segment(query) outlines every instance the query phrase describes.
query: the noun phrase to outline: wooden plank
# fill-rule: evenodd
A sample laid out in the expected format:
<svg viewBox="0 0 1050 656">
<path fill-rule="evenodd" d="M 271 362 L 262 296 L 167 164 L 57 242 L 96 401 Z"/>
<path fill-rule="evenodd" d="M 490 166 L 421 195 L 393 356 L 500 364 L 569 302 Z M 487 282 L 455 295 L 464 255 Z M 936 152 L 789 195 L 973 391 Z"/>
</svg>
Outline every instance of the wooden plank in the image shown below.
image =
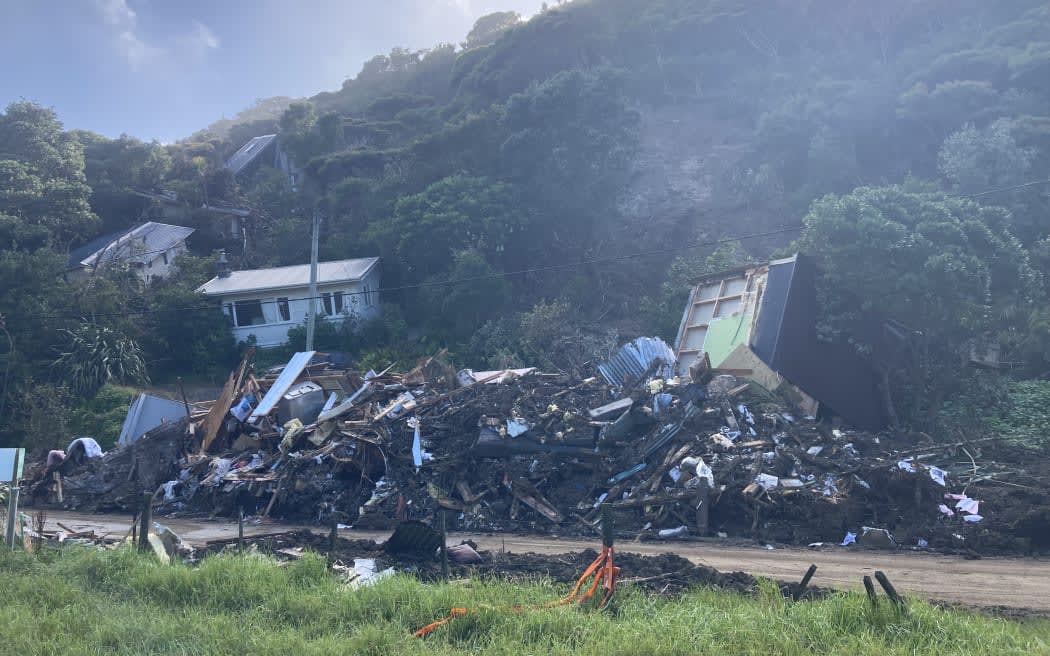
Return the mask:
<svg viewBox="0 0 1050 656">
<path fill-rule="evenodd" d="M 232 372 L 219 397 L 206 416 L 203 423 L 203 431 L 200 453 L 205 454 L 217 436 L 220 428 L 233 403 L 234 397 L 243 384 L 249 364 L 254 357 L 255 349 L 250 348 L 238 367 Z"/>
</svg>

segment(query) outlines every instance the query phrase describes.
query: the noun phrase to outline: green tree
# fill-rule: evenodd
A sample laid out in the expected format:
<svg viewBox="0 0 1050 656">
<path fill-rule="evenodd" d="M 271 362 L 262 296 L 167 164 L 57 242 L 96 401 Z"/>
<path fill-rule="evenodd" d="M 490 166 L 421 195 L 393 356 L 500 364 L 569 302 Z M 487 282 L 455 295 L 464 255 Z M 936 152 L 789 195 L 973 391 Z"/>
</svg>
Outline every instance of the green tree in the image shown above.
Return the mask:
<svg viewBox="0 0 1050 656">
<path fill-rule="evenodd" d="M 91 190 L 85 183 L 83 150 L 75 136 L 64 131 L 54 111 L 28 102 L 23 101 L 10 104 L 0 116 L 0 213 L 15 217 L 26 223 L 47 229 L 54 244 L 62 248 L 93 233 L 98 224 L 98 219 L 91 210 L 89 200 Z"/>
<path fill-rule="evenodd" d="M 824 329 L 831 334 L 852 335 L 862 349 L 870 350 L 878 345 L 862 336 L 879 333 L 868 330 L 857 337 L 859 328 L 888 317 L 901 322 L 921 336 L 914 357 L 908 357 L 905 365 L 912 394 L 909 399 L 897 399 L 894 409 L 903 420 L 928 423 L 946 397 L 958 389 L 966 378 L 965 365 L 972 343 L 1000 342 L 1009 347 L 1043 292 L 1041 275 L 1030 265 L 1028 254 L 1008 230 L 1008 213 L 1000 208 L 980 206 L 973 201 L 922 190 L 893 186 L 860 188 L 845 196 L 827 196 L 815 202 L 806 217 L 798 249 L 816 259 L 822 273 L 820 280 Z M 884 382 L 888 388 L 893 364 L 888 353 L 877 353 L 876 363 L 883 366 Z"/>
<path fill-rule="evenodd" d="M 488 179 L 456 175 L 446 178 L 427 187 L 423 192 L 402 198 L 397 202 L 392 220 L 373 226 L 373 235 L 381 243 L 386 244 L 390 252 L 416 280 L 447 271 L 460 251 L 468 249 L 491 264 L 513 262 L 520 258 L 526 236 L 522 234 L 525 224 L 524 217 L 518 209 L 520 202 L 513 186 Z"/>
<path fill-rule="evenodd" d="M 473 48 L 487 45 L 498 39 L 503 32 L 521 23 L 521 16 L 515 11 L 504 11 L 491 13 L 481 17 L 475 22 L 464 43 L 464 48 Z"/>
</svg>

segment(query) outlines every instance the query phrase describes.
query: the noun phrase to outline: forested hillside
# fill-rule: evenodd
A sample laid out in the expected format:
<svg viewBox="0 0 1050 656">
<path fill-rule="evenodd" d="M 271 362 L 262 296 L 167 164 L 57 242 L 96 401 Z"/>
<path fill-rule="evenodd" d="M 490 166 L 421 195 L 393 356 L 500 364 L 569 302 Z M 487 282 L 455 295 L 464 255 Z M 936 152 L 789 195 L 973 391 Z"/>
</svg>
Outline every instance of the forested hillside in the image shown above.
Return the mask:
<svg viewBox="0 0 1050 656">
<path fill-rule="evenodd" d="M 1050 184 L 1050 104 L 1050 7 L 1037 0 L 890 0 L 885 2 L 697 0 L 576 0 L 524 20 L 509 12 L 482 18 L 462 43 L 375 56 L 339 89 L 296 102 L 278 97 L 170 146 L 65 130 L 54 112 L 22 101 L 0 113 L 0 281 L 0 443 L 63 439 L 104 384 L 220 374 L 238 354 L 222 315 L 192 291 L 212 274 L 215 249 L 226 248 L 235 268 L 307 262 L 311 211 L 323 215 L 322 259 L 382 256 L 384 320 L 356 331 L 321 330 L 318 347 L 345 350 L 369 364 L 410 363 L 420 354 L 448 346 L 457 364 L 478 368 L 520 364 L 579 368 L 630 335 L 674 333 L 690 283 L 703 273 L 799 247 L 821 264 L 826 333 L 842 333 L 868 311 L 892 317 L 921 337 L 914 356 L 882 365 L 897 394 L 899 422 L 929 430 L 944 424 L 945 407 L 1008 413 L 1007 379 L 968 369 L 959 353 L 975 342 L 1000 346 L 1013 378 L 1040 377 L 1050 370 L 1050 325 L 1045 280 L 1050 273 Z M 165 209 L 135 191 L 176 191 L 182 225 L 198 228 L 178 276 L 143 290 L 125 267 L 102 267 L 80 285 L 61 281 L 69 248 L 160 214 Z M 250 137 L 276 132 L 301 173 L 297 186 L 269 167 L 236 179 L 222 164 Z M 216 219 L 201 206 L 223 202 L 252 210 L 246 236 L 229 236 L 207 229 Z"/>
</svg>

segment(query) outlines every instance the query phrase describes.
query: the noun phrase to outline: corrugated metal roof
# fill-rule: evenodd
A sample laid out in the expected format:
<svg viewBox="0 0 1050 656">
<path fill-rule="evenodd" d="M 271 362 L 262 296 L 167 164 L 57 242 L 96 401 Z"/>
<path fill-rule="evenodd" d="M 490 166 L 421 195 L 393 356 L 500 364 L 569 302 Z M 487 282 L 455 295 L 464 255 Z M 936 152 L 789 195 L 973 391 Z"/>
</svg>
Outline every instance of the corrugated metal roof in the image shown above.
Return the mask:
<svg viewBox="0 0 1050 656">
<path fill-rule="evenodd" d="M 270 134 L 252 138 L 245 144 L 233 155 L 229 159 L 226 164 L 226 168 L 236 175 L 258 158 L 261 153 L 276 139 L 277 134 Z"/>
<path fill-rule="evenodd" d="M 302 372 L 309 365 L 316 351 L 304 351 L 295 353 L 273 383 L 270 388 L 249 417 L 249 423 L 269 414 Z"/>
<path fill-rule="evenodd" d="M 640 382 L 641 377 L 645 374 L 651 364 L 658 359 L 662 361 L 663 365 L 656 369 L 654 376 L 665 377 L 672 375 L 675 361 L 674 353 L 666 343 L 660 338 L 639 337 L 621 348 L 617 354 L 598 367 L 599 371 L 608 383 L 617 387 L 622 387 L 627 377 L 631 376 L 635 382 Z"/>
<path fill-rule="evenodd" d="M 201 286 L 198 291 L 210 296 L 293 287 L 305 286 L 309 284 L 310 274 L 310 264 L 302 264 L 275 268 L 235 271 L 227 277 L 216 277 Z M 361 280 L 378 262 L 380 258 L 361 258 L 318 263 L 318 284 Z"/>
<path fill-rule="evenodd" d="M 147 262 L 157 258 L 158 254 L 175 246 L 184 241 L 196 230 L 192 228 L 154 222 L 146 222 L 133 228 L 96 239 L 82 247 L 71 252 L 69 264 L 70 268 L 81 266 L 94 266 L 100 257 L 103 262 L 110 262 L 115 260 Z"/>
<path fill-rule="evenodd" d="M 146 433 L 166 422 L 174 422 L 186 416 L 186 406 L 182 403 L 142 393 L 131 404 L 118 440 L 119 445 L 126 446 L 136 441 Z"/>
</svg>

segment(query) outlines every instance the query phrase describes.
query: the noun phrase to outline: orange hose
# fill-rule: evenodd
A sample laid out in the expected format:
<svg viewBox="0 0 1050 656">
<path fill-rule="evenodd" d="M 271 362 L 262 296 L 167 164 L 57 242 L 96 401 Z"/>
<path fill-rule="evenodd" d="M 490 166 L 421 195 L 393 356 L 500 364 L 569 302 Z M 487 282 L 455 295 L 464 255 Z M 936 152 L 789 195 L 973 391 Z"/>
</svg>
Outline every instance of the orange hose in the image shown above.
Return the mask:
<svg viewBox="0 0 1050 656">
<path fill-rule="evenodd" d="M 507 609 L 513 612 L 520 612 L 528 608 L 535 609 L 545 609 L 574 603 L 583 604 L 592 597 L 600 586 L 606 590 L 598 608 L 604 607 L 614 594 L 615 584 L 621 569 L 614 566 L 613 547 L 603 547 L 602 552 L 585 570 L 576 582 L 571 592 L 562 599 L 542 605 L 525 607 L 517 605 Z M 474 610 L 455 606 L 446 617 L 425 626 L 413 633 L 414 637 L 419 638 L 424 637 L 438 628 L 447 624 L 457 617 L 463 617 Z M 592 577 L 594 577 L 585 593 L 579 593 Z"/>
</svg>

